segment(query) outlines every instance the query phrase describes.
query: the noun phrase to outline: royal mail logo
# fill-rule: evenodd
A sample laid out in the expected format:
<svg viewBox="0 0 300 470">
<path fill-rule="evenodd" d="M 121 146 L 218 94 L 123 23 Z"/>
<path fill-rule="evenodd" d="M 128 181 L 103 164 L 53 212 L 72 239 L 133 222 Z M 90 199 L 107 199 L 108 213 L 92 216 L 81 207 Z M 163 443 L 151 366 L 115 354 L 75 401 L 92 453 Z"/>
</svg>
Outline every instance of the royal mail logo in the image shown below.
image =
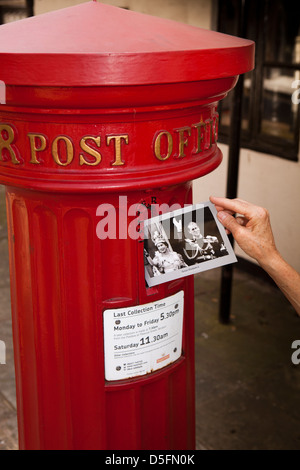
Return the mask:
<svg viewBox="0 0 300 470">
<path fill-rule="evenodd" d="M 170 358 L 170 355 L 168 354 L 162 357 L 157 359 L 156 362 L 157 364 L 162 362 Z"/>
</svg>

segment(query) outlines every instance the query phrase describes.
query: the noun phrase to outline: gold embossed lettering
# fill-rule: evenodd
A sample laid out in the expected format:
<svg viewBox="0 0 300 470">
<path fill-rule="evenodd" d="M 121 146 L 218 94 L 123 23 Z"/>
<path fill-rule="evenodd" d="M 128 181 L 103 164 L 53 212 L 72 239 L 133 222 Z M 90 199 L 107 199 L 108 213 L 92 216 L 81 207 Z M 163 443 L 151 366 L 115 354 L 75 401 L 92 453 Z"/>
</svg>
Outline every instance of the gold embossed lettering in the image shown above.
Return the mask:
<svg viewBox="0 0 300 470">
<path fill-rule="evenodd" d="M 47 140 L 45 136 L 41 134 L 28 133 L 28 137 L 30 142 L 31 158 L 30 163 L 36 164 L 40 164 L 41 163 L 37 158 L 37 152 L 40 152 L 46 149 L 47 144 Z"/>
<path fill-rule="evenodd" d="M 213 121 L 212 119 L 208 119 L 208 122 L 207 120 L 206 124 L 208 128 L 209 136 L 209 148 L 213 147 L 212 146 L 212 140 L 213 132 L 212 134 L 213 128 L 212 129 Z"/>
<path fill-rule="evenodd" d="M 122 139 L 128 146 L 129 138 L 128 134 L 123 134 L 125 135 L 118 135 L 106 136 L 106 144 L 109 145 L 111 141 L 115 141 L 115 148 L 114 161 L 111 166 L 117 166 L 124 165 L 125 162 L 122 159 L 121 149 Z"/>
<path fill-rule="evenodd" d="M 193 152 L 194 153 L 196 154 L 202 152 L 202 145 L 203 139 L 204 139 L 202 130 L 205 126 L 205 122 L 202 121 L 198 123 L 192 125 L 192 127 L 196 129 L 196 145 Z"/>
<path fill-rule="evenodd" d="M 162 131 L 157 134 L 157 135 L 154 142 L 154 153 L 157 159 L 161 160 L 162 161 L 167 160 L 170 156 L 172 152 L 173 148 L 173 142 L 172 135 L 167 131 Z M 162 148 L 162 137 L 164 137 L 165 148 L 163 151 Z"/>
<path fill-rule="evenodd" d="M 217 112 L 213 118 L 213 126 L 212 124 L 213 132 L 214 143 L 217 143 L 218 137 L 218 129 L 219 119 L 219 115 Z"/>
<path fill-rule="evenodd" d="M 191 136 L 191 128 L 187 126 L 177 129 L 175 129 L 175 132 L 177 132 L 179 136 L 179 148 L 178 157 L 181 158 L 186 156 L 186 154 L 184 152 L 185 147 L 188 145 L 189 141 L 188 142 L 188 137 Z M 187 133 L 187 137 L 186 135 Z"/>
<path fill-rule="evenodd" d="M 70 138 L 66 136 L 60 135 L 55 138 L 52 144 L 52 155 L 54 160 L 58 165 L 62 166 L 66 166 L 70 164 L 73 160 L 74 156 L 74 151 L 73 144 Z M 60 153 L 61 147 L 60 142 L 62 142 L 65 144 L 65 148 L 66 160 L 62 161 Z"/>
<path fill-rule="evenodd" d="M 94 147 L 89 146 L 87 141 L 91 140 L 92 141 L 99 147 L 101 142 L 100 136 L 95 137 L 91 136 L 84 136 L 80 141 L 80 148 L 84 151 L 89 155 L 95 158 L 95 160 L 91 162 L 87 160 L 84 154 L 80 154 L 80 165 L 84 165 L 94 166 L 98 165 L 101 161 L 102 157 L 100 152 L 93 148 Z"/>
<path fill-rule="evenodd" d="M 13 128 L 9 125 L 5 124 L 0 124 L 0 157 L 4 162 L 4 150 L 6 150 L 10 156 L 11 160 L 13 164 L 20 164 L 21 162 L 18 158 L 18 152 L 16 148 L 13 144 L 15 141 L 15 132 Z"/>
</svg>

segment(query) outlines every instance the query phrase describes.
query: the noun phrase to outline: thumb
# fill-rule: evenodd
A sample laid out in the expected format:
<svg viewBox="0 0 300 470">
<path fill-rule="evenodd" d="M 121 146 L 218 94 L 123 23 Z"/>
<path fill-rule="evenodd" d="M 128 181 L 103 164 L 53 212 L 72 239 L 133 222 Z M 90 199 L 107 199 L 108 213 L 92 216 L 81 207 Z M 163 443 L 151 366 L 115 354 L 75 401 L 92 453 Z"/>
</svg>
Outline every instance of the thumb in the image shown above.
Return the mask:
<svg viewBox="0 0 300 470">
<path fill-rule="evenodd" d="M 241 226 L 232 215 L 225 211 L 221 211 L 219 212 L 218 213 L 218 218 L 225 228 L 231 232 L 234 237 L 237 230 L 241 230 Z"/>
</svg>

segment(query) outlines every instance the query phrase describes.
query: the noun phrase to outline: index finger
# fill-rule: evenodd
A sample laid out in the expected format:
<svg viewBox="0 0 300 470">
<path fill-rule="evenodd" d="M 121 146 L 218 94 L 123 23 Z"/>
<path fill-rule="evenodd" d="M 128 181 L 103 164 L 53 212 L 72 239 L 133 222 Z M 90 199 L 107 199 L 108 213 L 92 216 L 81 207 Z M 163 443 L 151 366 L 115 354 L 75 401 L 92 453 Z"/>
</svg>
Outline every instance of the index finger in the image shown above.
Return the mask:
<svg viewBox="0 0 300 470">
<path fill-rule="evenodd" d="M 217 207 L 222 207 L 223 209 L 231 211 L 235 213 L 238 213 L 248 218 L 252 217 L 255 213 L 256 207 L 255 205 L 243 200 L 238 198 L 234 199 L 231 199 L 220 197 L 211 196 L 210 199 Z"/>
</svg>

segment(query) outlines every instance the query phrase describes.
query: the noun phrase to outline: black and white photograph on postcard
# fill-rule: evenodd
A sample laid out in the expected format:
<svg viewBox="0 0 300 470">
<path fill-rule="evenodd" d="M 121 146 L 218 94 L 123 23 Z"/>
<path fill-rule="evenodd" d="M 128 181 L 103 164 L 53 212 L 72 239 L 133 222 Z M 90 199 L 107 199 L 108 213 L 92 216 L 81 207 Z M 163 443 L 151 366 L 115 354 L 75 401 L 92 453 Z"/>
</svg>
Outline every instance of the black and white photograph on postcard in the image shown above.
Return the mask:
<svg viewBox="0 0 300 470">
<path fill-rule="evenodd" d="M 236 262 L 236 258 L 224 228 L 217 219 L 215 207 L 209 202 L 201 204 L 190 205 L 183 208 L 148 219 L 144 223 L 144 244 L 145 278 L 149 287 L 165 282 L 231 263 Z"/>
</svg>

